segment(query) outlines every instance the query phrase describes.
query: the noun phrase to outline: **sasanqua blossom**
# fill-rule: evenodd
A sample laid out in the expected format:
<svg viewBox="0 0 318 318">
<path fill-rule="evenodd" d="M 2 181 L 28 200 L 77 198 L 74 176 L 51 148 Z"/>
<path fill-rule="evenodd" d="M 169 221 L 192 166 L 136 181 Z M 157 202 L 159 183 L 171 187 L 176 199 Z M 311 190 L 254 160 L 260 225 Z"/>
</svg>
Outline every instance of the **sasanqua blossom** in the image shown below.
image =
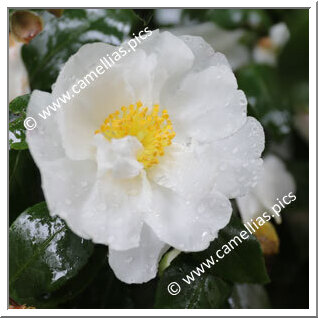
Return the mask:
<svg viewBox="0 0 318 318">
<path fill-rule="evenodd" d="M 60 216 L 78 236 L 109 246 L 109 263 L 118 278 L 127 283 L 143 283 L 155 277 L 160 258 L 171 246 L 181 251 L 192 252 L 204 250 L 229 221 L 232 211 L 229 199 L 245 195 L 257 182 L 262 166 L 261 154 L 264 147 L 264 132 L 259 122 L 246 114 L 247 101 L 243 92 L 238 89 L 237 81 L 225 56 L 215 52 L 201 37 L 183 36 L 178 37 L 168 32 L 160 33 L 156 31 L 138 46 L 137 50 L 126 55 L 49 119 L 38 123 L 38 128 L 28 132 L 27 139 L 32 154 L 41 172 L 43 189 L 51 214 Z M 91 71 L 100 58 L 115 51 L 116 47 L 101 42 L 82 46 L 77 53 L 70 58 L 61 71 L 51 93 L 33 91 L 28 107 L 28 116 L 36 116 L 40 111 L 73 85 L 75 81 Z"/>
</svg>

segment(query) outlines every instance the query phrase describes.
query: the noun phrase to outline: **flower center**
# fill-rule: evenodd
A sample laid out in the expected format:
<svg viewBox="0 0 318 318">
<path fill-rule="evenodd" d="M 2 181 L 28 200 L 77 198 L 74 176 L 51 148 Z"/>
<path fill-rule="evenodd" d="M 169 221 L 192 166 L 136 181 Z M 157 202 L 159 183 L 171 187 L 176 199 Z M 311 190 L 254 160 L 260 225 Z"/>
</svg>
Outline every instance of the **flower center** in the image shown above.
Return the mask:
<svg viewBox="0 0 318 318">
<path fill-rule="evenodd" d="M 164 156 L 164 148 L 170 145 L 172 140 L 175 136 L 173 129 L 172 123 L 169 117 L 167 110 L 163 110 L 161 116 L 159 113 L 159 105 L 154 105 L 151 111 L 140 102 L 136 102 L 136 106 L 131 104 L 128 108 L 124 106 L 119 110 L 109 115 L 99 129 L 95 131 L 95 134 L 102 133 L 106 139 L 110 140 L 113 138 L 119 139 L 128 136 L 135 136 L 143 146 L 143 148 L 137 155 L 137 160 L 143 164 L 146 169 L 158 163 L 158 156 Z"/>
</svg>

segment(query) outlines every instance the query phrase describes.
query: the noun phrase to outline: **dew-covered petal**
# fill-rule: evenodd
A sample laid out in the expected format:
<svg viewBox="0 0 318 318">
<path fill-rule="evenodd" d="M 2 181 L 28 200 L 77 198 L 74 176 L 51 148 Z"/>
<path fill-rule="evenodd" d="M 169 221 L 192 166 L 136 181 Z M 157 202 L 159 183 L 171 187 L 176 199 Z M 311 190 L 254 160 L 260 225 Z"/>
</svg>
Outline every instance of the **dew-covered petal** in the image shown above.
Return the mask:
<svg viewBox="0 0 318 318">
<path fill-rule="evenodd" d="M 88 198 L 83 205 L 82 210 L 79 216 L 81 218 L 82 226 L 89 237 L 96 243 L 108 245 L 110 248 L 118 250 L 125 250 L 139 246 L 140 234 L 143 222 L 143 214 L 149 206 L 151 195 L 148 183 L 144 171 L 136 177 L 129 179 L 123 179 L 113 178 L 108 174 L 97 179 Z"/>
<path fill-rule="evenodd" d="M 142 42 L 138 48 L 146 52 L 148 57 L 154 59 L 156 63 L 150 80 L 152 84 L 152 103 L 158 103 L 163 107 L 167 107 L 162 102 L 161 98 L 162 92 L 179 81 L 186 73 L 190 71 L 195 59 L 194 55 L 190 48 L 180 38 L 175 36 L 169 32 L 161 32 L 161 33 L 154 31 L 153 33 L 147 40 Z M 144 67 L 142 62 L 141 67 Z"/>
<path fill-rule="evenodd" d="M 237 202 L 241 217 L 242 217 L 243 221 L 243 222 L 247 222 L 255 218 L 264 212 L 263 210 L 263 206 L 260 202 L 255 194 L 252 189 L 246 196 L 236 198 L 236 202 Z"/>
<path fill-rule="evenodd" d="M 260 157 L 264 147 L 264 132 L 262 127 L 259 122 L 252 117 L 249 116 L 245 124 L 241 129 L 231 136 L 227 138 L 213 142 L 212 144 L 205 147 L 207 148 L 206 152 L 218 166 L 218 172 L 215 181 L 215 189 L 226 195 L 227 197 L 232 198 L 243 196 L 252 188 L 255 187 L 260 177 L 262 169 L 262 160 Z"/>
<path fill-rule="evenodd" d="M 229 221 L 231 215 L 232 209 L 230 202 L 224 195 L 218 192 L 214 191 L 207 195 L 202 197 L 199 201 L 188 201 L 174 192 L 165 188 L 152 183 L 153 197 L 151 208 L 145 216 L 145 221 L 153 230 L 160 239 L 175 248 L 184 251 L 200 251 L 206 249 L 211 241 L 217 237 L 218 231 L 224 227 Z"/>
<path fill-rule="evenodd" d="M 269 155 L 264 158 L 264 169 L 260 181 L 257 185 L 255 189 L 255 193 L 258 199 L 266 209 L 270 209 L 274 204 L 279 204 L 278 201 L 279 200 L 284 204 L 283 200 L 282 202 L 283 197 L 287 196 L 291 192 L 294 194 L 296 190 L 296 185 L 294 179 L 291 174 L 287 171 L 285 166 L 283 162 L 277 157 L 273 155 Z M 276 215 L 277 221 L 280 222 L 280 217 Z M 290 201 L 289 197 L 287 201 Z"/>
<path fill-rule="evenodd" d="M 165 78 L 179 74 L 183 73 L 190 70 L 194 61 L 194 56 L 190 48 L 185 44 L 183 40 L 169 32 L 160 32 L 154 31 L 152 35 L 145 41 L 144 41 L 137 47 L 144 51 L 147 55 L 152 56 L 156 56 L 157 62 L 157 72 L 161 69 L 166 76 Z"/>
<path fill-rule="evenodd" d="M 141 236 L 139 246 L 125 251 L 119 251 L 109 248 L 109 264 L 113 270 L 117 278 L 124 282 L 129 284 L 136 283 L 144 283 L 152 279 L 156 276 L 159 262 L 163 254 L 168 250 L 169 246 L 163 242 L 159 240 L 151 228 L 144 224 Z"/>
<path fill-rule="evenodd" d="M 234 75 L 231 69 L 224 64 L 219 66 L 212 66 L 200 72 L 193 72 L 184 77 L 181 82 L 171 86 L 162 92 L 162 103 L 168 111 L 176 132 L 175 142 L 186 142 L 192 138 L 200 142 L 208 142 L 229 136 L 241 127 L 246 122 L 246 113 L 247 101 L 245 95 L 242 91 L 237 90 L 237 83 Z"/>
<path fill-rule="evenodd" d="M 46 106 L 52 103 L 52 95 L 46 92 L 34 90 L 29 101 L 27 111 L 27 117 L 31 117 L 35 119 L 37 124 L 36 128 L 32 130 L 27 130 L 26 137 L 32 156 L 39 167 L 41 167 L 42 163 L 47 161 L 51 161 L 65 157 L 65 152 L 62 146 L 61 137 L 58 130 L 58 126 L 55 117 L 43 119 L 38 115 Z"/>
<path fill-rule="evenodd" d="M 86 239 L 92 238 L 85 230 L 85 225 L 82 221 L 81 217 L 82 213 L 82 209 L 89 197 L 96 179 L 97 169 L 95 162 L 91 161 L 73 161 L 66 158 L 57 159 L 58 160 L 44 162 L 38 165 L 41 173 L 42 183 L 42 187 L 49 210 L 52 215 L 57 215 L 64 219 L 73 232 Z"/>
<path fill-rule="evenodd" d="M 169 31 L 176 35 L 185 35 L 181 38 L 186 39 L 187 43 L 193 50 L 203 52 L 197 59 L 197 62 L 201 64 L 209 65 L 209 60 L 204 59 L 204 55 L 209 51 L 207 45 L 211 46 L 216 51 L 222 53 L 215 53 L 212 59 L 220 55 L 225 58 L 223 54 L 226 56 L 226 64 L 228 64 L 227 59 L 234 70 L 248 62 L 249 58 L 249 53 L 248 48 L 240 43 L 241 38 L 244 36 L 244 31 L 239 29 L 227 31 L 218 27 L 217 25 L 210 22 L 182 27 L 172 29 Z M 198 39 L 202 39 L 202 43 L 197 43 Z"/>
<path fill-rule="evenodd" d="M 201 71 L 211 66 L 218 66 L 222 65 L 230 68 L 228 61 L 225 56 L 221 53 L 217 52 L 212 48 L 210 44 L 205 41 L 202 37 L 198 36 L 184 35 L 180 37 L 187 45 L 192 51 L 195 57 L 195 60 L 192 67 L 191 71 L 196 72 Z M 186 34 L 188 33 L 183 33 Z"/>
<path fill-rule="evenodd" d="M 159 158 L 159 164 L 154 166 L 147 172 L 149 180 L 163 187 L 175 192 L 186 200 L 199 200 L 203 195 L 207 194 L 212 190 L 216 168 L 206 155 L 201 152 L 204 148 L 201 149 L 200 146 L 196 145 L 187 146 L 175 143 L 166 148 L 164 156 Z"/>
<path fill-rule="evenodd" d="M 296 190 L 295 182 L 292 176 L 287 170 L 283 162 L 277 157 L 273 155 L 267 155 L 264 159 L 263 169 L 256 187 L 245 196 L 237 199 L 238 206 L 243 219 L 248 220 L 256 217 L 260 215 L 265 211 L 272 213 L 271 209 L 275 204 L 279 204 L 278 199 L 284 204 L 283 198 L 285 197 L 286 202 L 291 202 L 291 199 L 288 195 L 294 194 Z M 273 213 L 273 215 L 278 223 L 281 223 L 281 216 Z"/>
</svg>

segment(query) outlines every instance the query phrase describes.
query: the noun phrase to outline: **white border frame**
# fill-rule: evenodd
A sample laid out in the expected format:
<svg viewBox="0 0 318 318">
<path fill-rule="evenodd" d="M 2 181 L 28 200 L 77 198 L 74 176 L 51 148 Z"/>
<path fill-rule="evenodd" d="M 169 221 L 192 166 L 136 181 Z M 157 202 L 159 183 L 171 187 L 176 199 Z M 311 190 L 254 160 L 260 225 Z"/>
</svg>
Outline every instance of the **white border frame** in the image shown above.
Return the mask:
<svg viewBox="0 0 318 318">
<path fill-rule="evenodd" d="M 180 1 L 172 0 L 165 0 L 148 2 L 144 0 L 128 1 L 119 0 L 115 1 L 90 0 L 89 7 L 127 7 L 135 8 L 168 7 L 190 7 L 194 8 L 193 3 L 198 7 L 206 7 L 210 5 L 216 8 L 235 7 L 239 5 L 243 8 L 255 8 L 259 7 L 272 8 L 294 7 L 299 8 L 309 8 L 309 29 L 310 50 L 309 59 L 310 63 L 309 72 L 309 78 L 310 140 L 309 156 L 310 176 L 309 180 L 310 190 L 309 215 L 310 219 L 309 226 L 309 278 L 309 309 L 207 309 L 196 310 L 192 309 L 134 309 L 54 309 L 20 310 L 7 309 L 8 294 L 6 280 L 7 282 L 8 264 L 4 260 L 0 264 L 1 268 L 0 311 L 1 316 L 44 316 L 48 315 L 55 316 L 118 316 L 122 315 L 133 316 L 164 316 L 168 315 L 177 316 L 206 316 L 210 315 L 217 316 L 286 316 L 316 316 L 316 188 L 316 62 L 316 1 L 286 1 L 276 0 L 258 1 L 256 6 L 255 1 L 247 0 L 237 1 L 217 0 L 210 2 L 200 0 L 192 1 L 183 1 L 181 6 Z M 2 255 L 8 255 L 7 219 L 8 193 L 7 179 L 2 178 L 1 182 L 2 204 L 0 242 Z M 1 5 L 1 16 L 0 20 L 3 39 L 7 39 L 7 7 L 13 7 L 48 7 L 49 2 L 44 3 L 40 0 L 14 0 L 10 1 L 6 0 Z M 7 149 L 8 145 L 7 134 L 7 92 L 7 76 L 2 74 L 2 84 L 0 88 L 2 98 L 1 113 L 1 128 L 2 132 L 0 142 L 1 149 Z M 50 7 L 78 7 L 78 1 L 72 0 L 55 0 Z M 1 70 L 7 70 L 7 52 L 4 44 L 0 52 Z M 8 159 L 2 154 L 1 162 L 2 176 L 7 175 Z M 82 2 L 83 6 L 89 4 Z"/>
</svg>

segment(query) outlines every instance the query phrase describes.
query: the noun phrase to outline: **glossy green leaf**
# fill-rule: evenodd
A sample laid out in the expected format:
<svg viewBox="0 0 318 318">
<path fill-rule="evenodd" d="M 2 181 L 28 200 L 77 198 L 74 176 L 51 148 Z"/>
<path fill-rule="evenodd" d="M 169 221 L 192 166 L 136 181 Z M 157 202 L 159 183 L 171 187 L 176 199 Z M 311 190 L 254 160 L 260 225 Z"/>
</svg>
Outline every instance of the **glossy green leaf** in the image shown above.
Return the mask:
<svg viewBox="0 0 318 318">
<path fill-rule="evenodd" d="M 85 265 L 77 274 L 77 275 L 68 280 L 62 287 L 51 293 L 47 293 L 44 300 L 40 303 L 42 308 L 54 308 L 58 306 L 67 308 L 69 302 L 73 304 L 74 298 L 80 298 L 91 285 L 95 285 L 94 282 L 100 280 L 101 273 L 105 272 L 108 265 L 108 259 L 107 255 L 108 251 L 107 247 L 103 245 L 95 245 L 93 253 L 90 257 Z M 87 300 L 85 296 L 81 301 L 82 305 Z M 84 306 L 80 308 L 86 308 Z M 79 305 L 76 307 L 79 308 Z"/>
<path fill-rule="evenodd" d="M 73 10 L 69 9 L 64 11 L 62 17 L 58 18 L 46 12 L 42 15 L 45 21 L 45 27 L 43 31 L 26 46 L 22 48 L 22 56 L 28 71 L 31 88 L 47 91 L 51 91 L 51 86 L 55 81 L 61 68 L 71 55 L 77 52 L 80 47 L 86 43 L 103 42 L 115 45 L 119 45 L 129 34 L 134 23 L 138 19 L 131 9 L 79 9 Z"/>
<path fill-rule="evenodd" d="M 276 69 L 269 66 L 252 64 L 238 70 L 236 74 L 239 88 L 243 90 L 248 98 L 249 106 L 249 114 L 257 118 L 262 124 L 271 139 L 280 140 L 291 132 L 291 109 L 288 98 L 287 96 L 282 94 L 283 90 L 281 84 L 281 82 Z"/>
<path fill-rule="evenodd" d="M 214 276 L 209 273 L 207 273 L 199 277 L 195 277 L 195 280 L 189 284 L 183 280 L 189 272 L 195 268 L 195 263 L 189 262 L 186 255 L 181 255 L 173 261 L 171 265 L 165 270 L 159 282 L 157 289 L 155 306 L 156 308 L 193 309 L 214 308 L 212 309 L 222 308 L 226 305 L 226 301 L 232 290 L 231 284 L 226 282 L 220 278 Z M 168 291 L 168 287 L 171 283 L 175 283 L 179 284 L 180 292 L 175 295 L 171 295 Z M 178 289 L 177 285 L 172 286 L 172 292 Z"/>
<path fill-rule="evenodd" d="M 9 225 L 17 218 L 17 216 L 27 208 L 35 204 L 44 200 L 44 198 L 41 187 L 41 180 L 40 173 L 28 149 L 24 150 L 16 150 L 10 149 L 9 154 Z"/>
<path fill-rule="evenodd" d="M 234 284 L 233 291 L 228 301 L 231 308 L 234 309 L 267 309 L 271 308 L 269 299 L 266 291 L 264 287 L 260 285 L 254 284 Z"/>
<path fill-rule="evenodd" d="M 209 248 L 202 252 L 191 254 L 196 261 L 198 266 L 207 259 L 208 259 L 212 256 L 216 264 L 209 269 L 213 274 L 231 282 L 244 283 L 258 283 L 262 284 L 270 282 L 269 281 L 261 248 L 259 243 L 255 236 L 251 235 L 246 239 L 241 239 L 241 243 L 232 243 L 233 249 L 227 254 L 224 253 L 225 247 L 221 249 L 225 245 L 229 246 L 229 241 L 235 237 L 240 235 L 241 231 L 245 231 L 249 234 L 239 218 L 233 215 L 228 225 L 223 230 L 219 231 L 218 238 L 211 242 Z M 223 252 L 222 253 L 223 257 L 222 259 L 218 259 L 216 253 L 220 248 Z"/>
<path fill-rule="evenodd" d="M 28 209 L 17 218 L 10 228 L 9 235 L 9 283 L 10 297 L 19 303 L 36 306 L 41 306 L 41 304 L 48 294 L 56 290 L 62 286 L 70 279 L 75 276 L 86 263 L 93 251 L 93 243 L 80 238 L 68 229 L 64 221 L 57 217 L 50 217 L 46 204 L 42 202 Z"/>
<path fill-rule="evenodd" d="M 24 121 L 26 117 L 26 111 L 28 103 L 30 98 L 30 94 L 26 94 L 18 97 L 11 101 L 9 105 L 9 144 L 11 149 L 15 149 L 19 150 L 26 149 L 29 148 L 25 139 L 26 137 L 25 132 Z"/>
</svg>

